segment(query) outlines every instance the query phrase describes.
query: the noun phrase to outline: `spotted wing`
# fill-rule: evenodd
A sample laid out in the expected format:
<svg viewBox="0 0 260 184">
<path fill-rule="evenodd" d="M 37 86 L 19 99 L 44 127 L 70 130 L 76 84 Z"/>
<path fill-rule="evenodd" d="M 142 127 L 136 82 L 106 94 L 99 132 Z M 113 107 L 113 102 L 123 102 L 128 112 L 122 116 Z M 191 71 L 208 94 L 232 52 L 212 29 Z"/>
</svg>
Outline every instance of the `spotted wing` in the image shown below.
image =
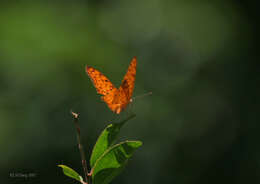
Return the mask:
<svg viewBox="0 0 260 184">
<path fill-rule="evenodd" d="M 112 84 L 108 78 L 99 71 L 90 66 L 86 66 L 86 72 L 92 81 L 98 93 L 105 96 L 109 94 L 113 93 L 118 90 L 116 88 L 113 84 Z M 110 96 L 112 97 L 111 94 Z"/>
<path fill-rule="evenodd" d="M 134 57 L 131 62 L 128 68 L 127 72 L 124 77 L 120 87 L 119 89 L 119 93 L 120 93 L 124 92 L 127 100 L 127 102 L 128 104 L 132 96 L 134 88 L 136 75 L 136 71 L 137 61 L 136 57 Z"/>
</svg>

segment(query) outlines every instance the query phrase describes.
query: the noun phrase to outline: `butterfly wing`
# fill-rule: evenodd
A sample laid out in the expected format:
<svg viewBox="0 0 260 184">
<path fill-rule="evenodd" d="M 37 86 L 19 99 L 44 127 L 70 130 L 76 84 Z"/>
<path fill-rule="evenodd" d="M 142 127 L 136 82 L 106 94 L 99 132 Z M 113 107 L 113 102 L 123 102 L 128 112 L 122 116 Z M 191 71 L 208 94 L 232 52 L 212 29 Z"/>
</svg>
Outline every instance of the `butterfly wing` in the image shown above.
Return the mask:
<svg viewBox="0 0 260 184">
<path fill-rule="evenodd" d="M 92 67 L 87 66 L 86 68 L 86 72 L 92 81 L 96 89 L 98 94 L 105 95 L 100 98 L 108 105 L 108 106 L 113 112 L 117 112 L 115 111 L 117 110 L 119 105 L 115 103 L 114 102 L 114 98 L 118 96 L 119 91 L 118 90 L 110 81 L 107 77 L 97 70 Z"/>
<path fill-rule="evenodd" d="M 99 71 L 90 66 L 86 66 L 86 72 L 92 81 L 98 93 L 105 96 L 106 95 L 110 94 L 112 92 L 117 90 L 115 86 L 111 83 L 109 79 Z"/>
<path fill-rule="evenodd" d="M 115 94 L 112 103 L 115 104 L 114 112 L 118 114 L 127 107 L 131 99 L 134 88 L 136 72 L 136 68 L 137 62 L 136 57 L 134 57 L 131 62 L 120 86 L 116 93 Z"/>
<path fill-rule="evenodd" d="M 136 57 L 134 57 L 131 62 L 128 68 L 127 72 L 124 77 L 120 87 L 119 90 L 120 93 L 124 92 L 128 102 L 128 104 L 132 96 L 134 88 L 136 75 L 136 71 L 137 61 Z"/>
</svg>

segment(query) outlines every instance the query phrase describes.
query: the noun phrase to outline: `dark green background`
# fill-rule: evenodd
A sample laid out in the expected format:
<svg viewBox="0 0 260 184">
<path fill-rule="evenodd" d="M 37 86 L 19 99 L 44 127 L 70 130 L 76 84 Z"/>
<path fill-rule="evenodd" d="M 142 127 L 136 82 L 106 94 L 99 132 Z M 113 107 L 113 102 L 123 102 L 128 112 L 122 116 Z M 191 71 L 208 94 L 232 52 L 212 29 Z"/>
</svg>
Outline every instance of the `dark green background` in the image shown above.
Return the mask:
<svg viewBox="0 0 260 184">
<path fill-rule="evenodd" d="M 112 182 L 116 184 L 147 184 L 170 183 L 183 184 L 260 183 L 259 114 L 259 68 L 256 37 L 260 35 L 256 32 L 257 6 L 251 1 L 237 1 L 233 0 L 219 1 L 144 0 L 100 1 L 74 0 L 72 1 L 1 1 L 0 8 L 0 173 L 0 183 L 77 183 L 62 174 L 56 164 L 67 164 L 82 174 L 80 155 L 77 148 L 75 131 L 69 111 L 72 109 L 81 114 L 80 121 L 82 132 L 82 140 L 88 157 L 98 135 L 115 116 L 100 99 L 84 70 L 86 64 L 93 66 L 108 76 L 115 85 L 119 86 L 132 57 L 136 55 L 138 60 L 136 87 L 134 92 L 136 96 L 152 91 L 154 95 L 134 101 L 132 110 L 138 115 L 124 127 L 121 133 L 122 139 L 137 139 L 143 141 L 143 145 L 136 153 L 123 173 Z M 10 173 L 34 173 L 37 177 L 27 178 L 11 178 Z M 122 119 L 127 114 L 121 114 Z"/>
</svg>

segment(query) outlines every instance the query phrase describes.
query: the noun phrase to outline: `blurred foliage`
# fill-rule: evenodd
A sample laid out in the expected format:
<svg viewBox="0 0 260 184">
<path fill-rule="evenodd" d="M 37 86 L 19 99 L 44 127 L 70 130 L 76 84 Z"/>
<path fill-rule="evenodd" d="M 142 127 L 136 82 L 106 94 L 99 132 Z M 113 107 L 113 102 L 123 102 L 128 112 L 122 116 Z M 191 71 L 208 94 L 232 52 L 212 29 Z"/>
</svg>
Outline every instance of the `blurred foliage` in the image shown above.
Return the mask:
<svg viewBox="0 0 260 184">
<path fill-rule="evenodd" d="M 98 133 L 115 117 L 100 99 L 84 70 L 86 64 L 96 67 L 106 75 L 118 86 L 132 57 L 136 54 L 138 62 L 136 86 L 134 96 L 152 91 L 154 95 L 134 101 L 132 109 L 138 116 L 123 128 L 121 137 L 133 137 L 145 143 L 135 156 L 126 171 L 112 183 L 176 183 L 180 184 L 211 183 L 260 183 L 260 150 L 258 145 L 259 135 L 259 65 L 257 57 L 257 21 L 258 13 L 256 4 L 252 1 L 237 1 L 233 0 L 221 1 L 136 0 L 94 1 L 80 0 L 68 1 L 27 1 L 1 1 L 0 14 L 0 145 L 1 152 L 0 163 L 0 183 L 72 183 L 71 179 L 65 178 L 56 165 L 61 164 L 69 165 L 73 168 L 82 168 L 76 141 L 76 137 L 70 114 L 70 108 L 82 115 L 80 120 L 83 141 L 88 159 Z M 35 173 L 36 177 L 27 179 L 10 177 L 10 173 L 31 173 Z"/>
</svg>

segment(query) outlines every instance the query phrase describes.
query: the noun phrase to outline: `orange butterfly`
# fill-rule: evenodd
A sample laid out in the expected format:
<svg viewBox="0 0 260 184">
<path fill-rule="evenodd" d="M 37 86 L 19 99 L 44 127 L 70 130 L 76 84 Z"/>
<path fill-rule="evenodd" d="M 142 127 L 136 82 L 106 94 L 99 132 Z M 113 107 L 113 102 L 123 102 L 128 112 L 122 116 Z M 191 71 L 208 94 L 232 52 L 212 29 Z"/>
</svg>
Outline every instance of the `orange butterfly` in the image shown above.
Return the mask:
<svg viewBox="0 0 260 184">
<path fill-rule="evenodd" d="M 108 106 L 112 111 L 118 114 L 127 107 L 128 104 L 132 101 L 131 99 L 134 88 L 135 81 L 136 75 L 136 69 L 137 61 L 136 57 L 134 57 L 131 62 L 120 86 L 118 90 L 113 84 L 112 84 L 108 78 L 99 71 L 90 66 L 86 66 L 86 72 L 92 81 L 97 91 L 97 93 L 103 95 L 101 98 Z"/>
</svg>

